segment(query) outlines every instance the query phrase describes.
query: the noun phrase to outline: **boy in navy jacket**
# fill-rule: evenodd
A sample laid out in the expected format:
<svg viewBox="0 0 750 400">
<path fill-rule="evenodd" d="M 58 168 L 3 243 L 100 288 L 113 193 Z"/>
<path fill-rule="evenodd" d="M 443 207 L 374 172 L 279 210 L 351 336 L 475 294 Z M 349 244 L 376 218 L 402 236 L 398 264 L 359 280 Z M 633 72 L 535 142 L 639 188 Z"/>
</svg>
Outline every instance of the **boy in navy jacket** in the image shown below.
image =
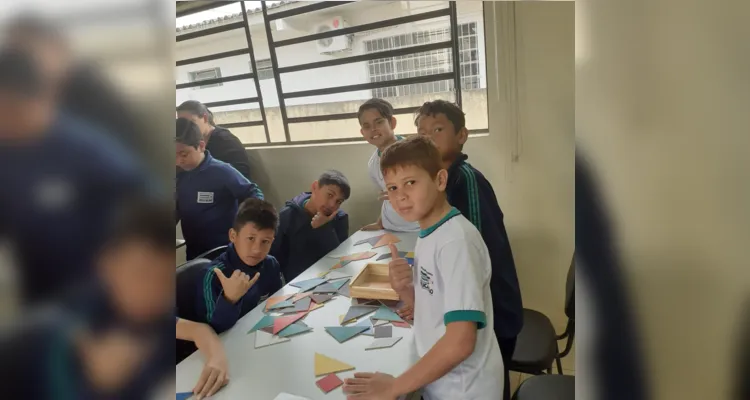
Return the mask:
<svg viewBox="0 0 750 400">
<path fill-rule="evenodd" d="M 508 237 L 503 222 L 503 215 L 492 187 L 487 179 L 476 169 L 465 161 L 469 157 L 461 152 L 468 136 L 464 113 L 454 104 L 441 100 L 426 103 L 418 110 L 416 123 L 419 134 L 430 137 L 441 153 L 444 168 L 448 169 L 448 177 L 446 192 L 449 203 L 456 208 L 473 223 L 480 232 L 489 252 L 492 265 L 492 274 L 490 284 L 495 314 L 494 323 L 494 330 L 500 346 L 505 368 L 505 382 L 509 379 L 508 369 L 516 344 L 516 338 L 521 329 L 523 322 L 522 300 L 514 261 Z M 506 382 L 504 400 L 510 399 L 509 386 Z"/>
<path fill-rule="evenodd" d="M 312 183 L 311 192 L 304 192 L 288 201 L 280 213 L 280 224 L 277 236 L 270 253 L 278 259 L 286 281 L 291 281 L 316 262 L 348 238 L 348 216 L 340 207 L 343 202 L 349 198 L 351 191 L 348 181 L 340 171 L 330 170 L 323 173 L 317 180 Z"/>
<path fill-rule="evenodd" d="M 186 259 L 190 260 L 207 251 L 227 244 L 227 233 L 232 226 L 239 204 L 246 199 L 251 198 L 263 199 L 263 194 L 256 184 L 250 181 L 228 164 L 213 158 L 206 149 L 199 127 L 190 120 L 178 118 L 176 122 L 176 164 L 182 171 L 177 173 L 176 213 L 177 221 L 182 221 L 183 236 L 186 242 Z"/>
<path fill-rule="evenodd" d="M 196 310 L 201 322 L 208 323 L 218 334 L 228 330 L 242 317 L 283 286 L 283 282 L 279 265 L 275 258 L 268 254 L 274 239 L 278 216 L 272 205 L 264 200 L 256 199 L 248 199 L 241 205 L 233 226 L 229 232 L 230 244 L 226 252 L 212 262 L 196 284 Z"/>
</svg>

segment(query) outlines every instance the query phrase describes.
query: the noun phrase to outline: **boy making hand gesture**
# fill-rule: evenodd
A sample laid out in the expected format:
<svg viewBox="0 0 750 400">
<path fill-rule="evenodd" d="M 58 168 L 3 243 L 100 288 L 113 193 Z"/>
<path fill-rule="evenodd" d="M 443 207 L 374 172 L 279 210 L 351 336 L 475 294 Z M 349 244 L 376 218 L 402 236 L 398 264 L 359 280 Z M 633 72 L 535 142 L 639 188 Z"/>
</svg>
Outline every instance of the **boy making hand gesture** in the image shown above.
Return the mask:
<svg viewBox="0 0 750 400">
<path fill-rule="evenodd" d="M 229 302 L 233 304 L 237 303 L 258 280 L 260 275 L 257 271 L 251 280 L 247 274 L 237 269 L 233 271 L 230 277 L 226 277 L 220 269 L 214 268 L 213 270 L 218 278 L 223 290 L 223 295 Z"/>
</svg>

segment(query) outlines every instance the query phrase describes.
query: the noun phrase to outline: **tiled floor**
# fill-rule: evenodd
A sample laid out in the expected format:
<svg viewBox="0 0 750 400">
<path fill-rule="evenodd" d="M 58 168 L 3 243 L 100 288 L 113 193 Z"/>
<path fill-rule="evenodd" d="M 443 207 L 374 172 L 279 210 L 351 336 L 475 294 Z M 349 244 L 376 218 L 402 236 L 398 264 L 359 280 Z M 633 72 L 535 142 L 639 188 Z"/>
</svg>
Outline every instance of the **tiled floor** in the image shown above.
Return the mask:
<svg viewBox="0 0 750 400">
<path fill-rule="evenodd" d="M 561 360 L 564 375 L 575 375 L 575 344 L 574 344 L 569 354 Z M 514 372 L 510 371 L 510 382 L 511 394 L 514 393 L 523 381 L 533 375 Z M 557 342 L 561 350 L 564 349 L 565 341 Z M 557 369 L 555 364 L 553 364 L 553 373 L 557 373 Z"/>
</svg>

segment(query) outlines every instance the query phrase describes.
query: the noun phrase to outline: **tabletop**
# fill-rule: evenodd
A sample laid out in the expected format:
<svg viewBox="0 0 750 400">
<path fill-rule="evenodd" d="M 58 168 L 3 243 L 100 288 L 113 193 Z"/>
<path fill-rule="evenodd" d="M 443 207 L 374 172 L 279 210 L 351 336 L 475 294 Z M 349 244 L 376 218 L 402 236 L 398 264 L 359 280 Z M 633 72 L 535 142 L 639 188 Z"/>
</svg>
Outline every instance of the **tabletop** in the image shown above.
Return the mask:
<svg viewBox="0 0 750 400">
<path fill-rule="evenodd" d="M 340 387 L 325 395 L 315 384 L 321 377 L 314 376 L 314 356 L 316 352 L 354 366 L 355 370 L 336 374 L 343 380 L 352 377 L 355 372 L 383 372 L 396 376 L 407 370 L 417 359 L 410 328 L 393 327 L 393 337 L 404 337 L 391 348 L 365 351 L 365 347 L 373 341 L 373 336 L 359 335 L 341 344 L 325 331 L 324 327 L 339 326 L 338 316 L 345 314 L 352 303 L 350 298 L 338 295 L 323 307 L 312 312 L 304 318 L 304 323 L 313 328 L 312 332 L 290 337 L 290 341 L 256 349 L 254 333 L 246 333 L 263 317 L 264 301 L 237 322 L 235 326 L 220 336 L 228 358 L 230 383 L 211 398 L 216 400 L 230 399 L 273 400 L 282 392 L 304 397 L 313 400 L 340 400 L 346 398 Z M 383 231 L 366 232 L 358 231 L 295 279 L 291 283 L 314 278 L 320 273 L 329 269 L 339 261 L 332 256 L 342 256 L 358 252 L 373 251 L 379 254 L 369 259 L 352 262 L 336 271 L 354 276 L 369 262 L 387 263 L 390 259 L 375 261 L 379 255 L 390 251 L 387 245 L 373 250 L 368 243 L 353 246 L 360 239 L 382 235 Z M 186 392 L 192 389 L 199 377 L 204 363 L 203 355 L 197 351 L 176 366 L 176 392 Z M 394 233 L 401 241 L 395 245 L 401 251 L 413 251 L 417 240 L 417 233 Z M 274 295 L 296 294 L 300 289 L 287 285 Z"/>
</svg>

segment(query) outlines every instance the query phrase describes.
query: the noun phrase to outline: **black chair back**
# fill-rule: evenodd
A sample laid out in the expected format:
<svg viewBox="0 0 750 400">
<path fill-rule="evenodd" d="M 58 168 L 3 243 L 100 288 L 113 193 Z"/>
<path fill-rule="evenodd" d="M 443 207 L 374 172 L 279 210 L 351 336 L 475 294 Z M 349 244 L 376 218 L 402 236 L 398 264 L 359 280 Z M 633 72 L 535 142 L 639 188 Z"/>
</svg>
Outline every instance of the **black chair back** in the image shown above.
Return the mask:
<svg viewBox="0 0 750 400">
<path fill-rule="evenodd" d="M 203 258 L 196 258 L 178 267 L 176 274 L 176 298 L 177 314 L 181 318 L 193 321 L 199 320 L 195 306 L 195 297 L 197 293 L 196 283 L 202 274 L 205 267 L 211 264 L 211 260 Z M 176 363 L 178 363 L 191 354 L 197 349 L 192 342 L 184 341 L 178 339 L 176 345 Z"/>
<path fill-rule="evenodd" d="M 197 256 L 195 259 L 204 259 L 213 260 L 215 259 L 225 252 L 228 247 L 228 245 L 223 245 L 207 251 Z"/>
<path fill-rule="evenodd" d="M 575 251 L 569 268 L 566 281 L 565 306 L 565 312 L 567 317 L 572 320 L 575 320 L 575 255 Z"/>
</svg>

